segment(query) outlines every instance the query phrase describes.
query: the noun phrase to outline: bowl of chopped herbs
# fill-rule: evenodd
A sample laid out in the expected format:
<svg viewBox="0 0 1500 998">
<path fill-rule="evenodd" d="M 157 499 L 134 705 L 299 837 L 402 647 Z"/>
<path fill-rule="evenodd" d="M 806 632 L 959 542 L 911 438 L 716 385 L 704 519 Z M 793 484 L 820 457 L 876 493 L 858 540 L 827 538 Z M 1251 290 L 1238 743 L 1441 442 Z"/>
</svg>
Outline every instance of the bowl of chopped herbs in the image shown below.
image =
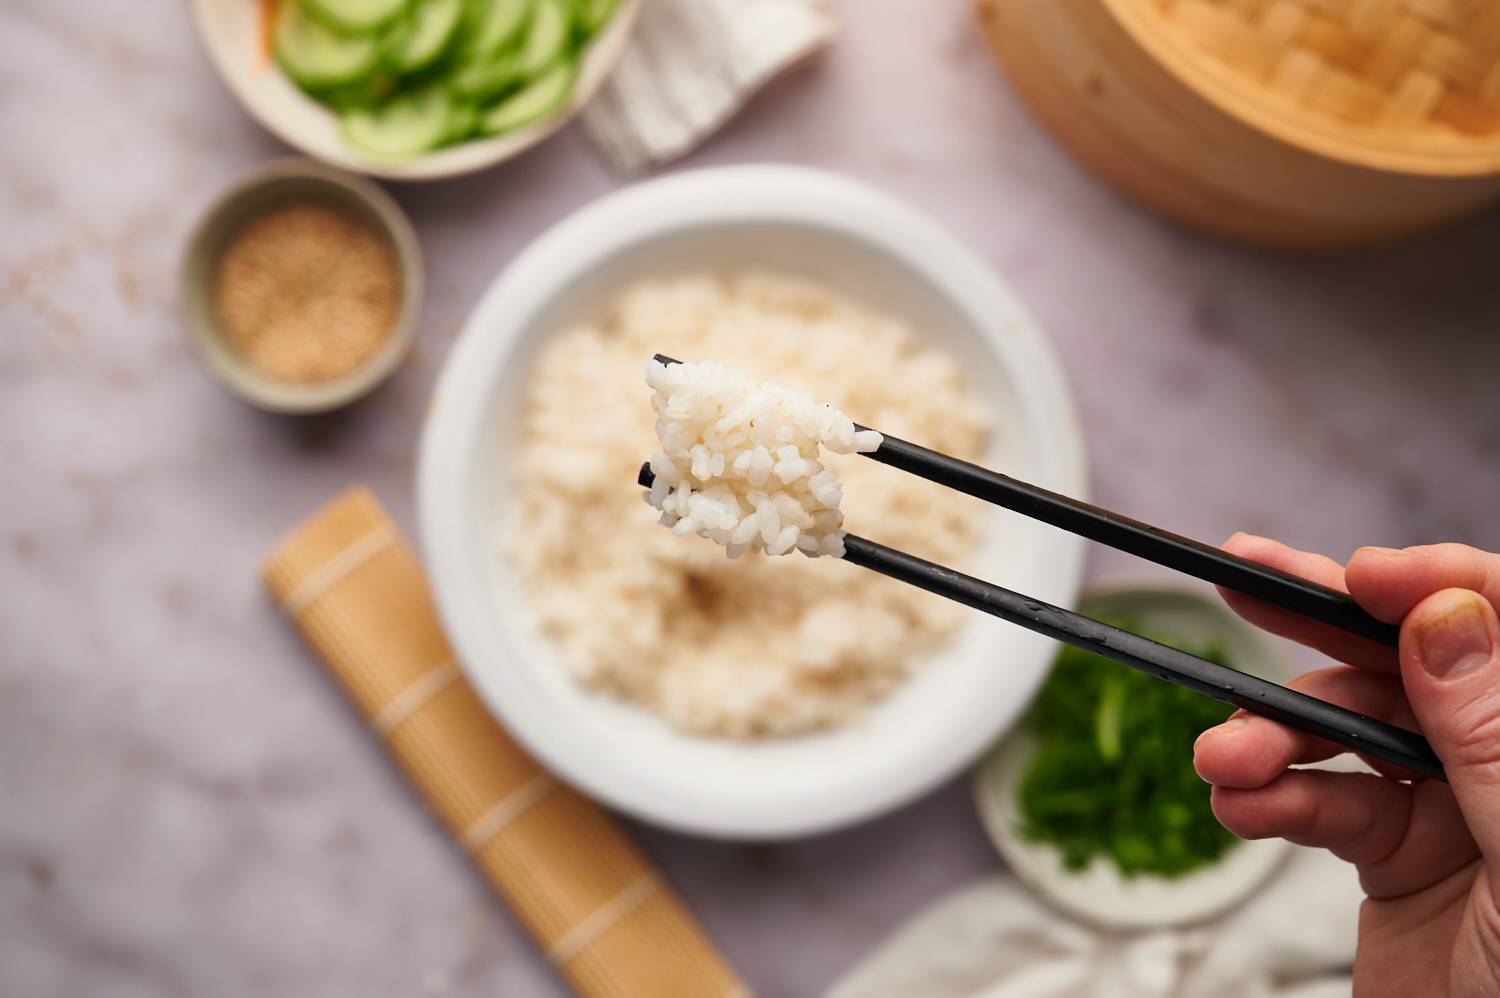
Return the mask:
<svg viewBox="0 0 1500 998">
<path fill-rule="evenodd" d="M 1278 840 L 1242 842 L 1221 827 L 1211 813 L 1209 789 L 1192 768 L 1192 746 L 1199 733 L 1227 719 L 1233 708 L 1080 649 L 1064 646 L 1025 720 L 977 767 L 974 798 L 988 833 L 1016 876 L 1052 904 L 1083 920 L 1112 928 L 1137 928 L 1185 923 L 1211 917 L 1253 893 L 1282 861 L 1286 844 Z M 1208 659 L 1281 682 L 1295 674 L 1258 632 L 1231 613 L 1211 591 L 1155 585 L 1115 585 L 1086 594 L 1082 612 Z"/>
</svg>

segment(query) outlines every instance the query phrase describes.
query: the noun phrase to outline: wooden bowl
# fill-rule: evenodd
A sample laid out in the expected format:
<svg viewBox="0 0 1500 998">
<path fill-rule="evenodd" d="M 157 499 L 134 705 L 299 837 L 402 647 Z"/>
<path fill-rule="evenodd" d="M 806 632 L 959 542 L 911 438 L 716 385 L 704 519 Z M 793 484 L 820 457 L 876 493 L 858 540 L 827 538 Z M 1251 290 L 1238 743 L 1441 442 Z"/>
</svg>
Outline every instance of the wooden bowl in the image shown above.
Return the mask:
<svg viewBox="0 0 1500 998">
<path fill-rule="evenodd" d="M 1292 247 L 1345 247 L 1387 240 L 1470 213 L 1500 200 L 1500 4 L 1433 0 L 975 0 L 990 44 L 1035 112 L 1081 160 L 1121 190 L 1188 225 L 1249 241 Z"/>
</svg>

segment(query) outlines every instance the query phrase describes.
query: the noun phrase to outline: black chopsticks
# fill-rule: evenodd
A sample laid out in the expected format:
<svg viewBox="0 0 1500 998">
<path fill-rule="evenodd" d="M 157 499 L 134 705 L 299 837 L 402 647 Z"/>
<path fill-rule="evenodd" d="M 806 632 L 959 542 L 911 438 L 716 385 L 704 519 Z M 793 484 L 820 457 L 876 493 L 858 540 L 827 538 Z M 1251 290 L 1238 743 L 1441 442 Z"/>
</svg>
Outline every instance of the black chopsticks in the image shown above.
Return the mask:
<svg viewBox="0 0 1500 998">
<path fill-rule="evenodd" d="M 1204 581 L 1265 601 L 1300 615 L 1393 648 L 1398 646 L 1399 627 L 1373 618 L 1347 594 L 1141 522 L 885 434 L 881 448 L 864 456 L 888 465 Z"/>
<path fill-rule="evenodd" d="M 844 560 L 929 591 L 1199 693 L 1406 768 L 1424 777 L 1445 780 L 1442 764 L 1423 736 L 1287 688 L 1275 683 L 1193 655 L 1077 613 L 1028 597 L 854 535 L 846 535 Z"/>
<path fill-rule="evenodd" d="M 1442 763 L 1421 735 L 1306 695 L 1218 663 L 1212 662 L 1069 610 L 1046 603 L 852 534 L 846 535 L 844 560 L 944 597 L 1194 691 L 1408 769 L 1418 775 L 1444 781 Z M 638 484 L 649 489 L 655 479 L 648 462 L 639 471 Z"/>
<path fill-rule="evenodd" d="M 1423 777 L 1445 780 L 1441 762 L 1421 735 L 1181 651 L 1077 613 L 1036 600 L 854 535 L 845 535 L 845 560 L 1190 689 L 1407 769 Z M 1394 648 L 1400 629 L 1371 617 L 1347 595 L 1120 515 L 887 435 L 879 449 L 864 456 L 1091 539 Z M 641 487 L 650 488 L 654 478 L 648 462 L 637 476 Z M 678 362 L 659 353 L 654 359 L 665 364 Z"/>
<path fill-rule="evenodd" d="M 1311 619 L 1393 648 L 1398 646 L 1399 627 L 1373 618 L 1347 594 L 1231 554 L 1211 546 L 885 434 L 879 449 L 863 456 L 1166 567 L 1283 608 Z M 657 353 L 655 360 L 665 364 L 678 363 L 675 359 Z"/>
</svg>

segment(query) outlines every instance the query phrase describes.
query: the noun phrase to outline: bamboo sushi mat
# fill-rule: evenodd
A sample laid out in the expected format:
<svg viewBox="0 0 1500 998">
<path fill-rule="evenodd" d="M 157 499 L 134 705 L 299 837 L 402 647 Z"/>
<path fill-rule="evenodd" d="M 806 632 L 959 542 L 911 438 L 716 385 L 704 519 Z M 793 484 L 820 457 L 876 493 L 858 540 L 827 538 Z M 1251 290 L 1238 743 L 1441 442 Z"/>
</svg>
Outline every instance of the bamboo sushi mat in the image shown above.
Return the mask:
<svg viewBox="0 0 1500 998">
<path fill-rule="evenodd" d="M 352 700 L 418 792 L 510 907 L 555 967 L 579 995 L 602 998 L 748 995 L 747 990 L 678 898 L 614 818 L 543 770 L 497 725 L 456 666 L 440 628 L 421 571 L 405 541 L 367 489 L 355 487 L 304 523 L 270 555 L 263 574 L 268 589 Z"/>
<path fill-rule="evenodd" d="M 1495 0 L 1122 0 L 1153 5 L 1167 19 L 1166 29 L 1183 37 L 1265 91 L 1313 113 L 1392 132 L 1438 131 L 1487 138 L 1500 131 L 1500 3 Z"/>
</svg>

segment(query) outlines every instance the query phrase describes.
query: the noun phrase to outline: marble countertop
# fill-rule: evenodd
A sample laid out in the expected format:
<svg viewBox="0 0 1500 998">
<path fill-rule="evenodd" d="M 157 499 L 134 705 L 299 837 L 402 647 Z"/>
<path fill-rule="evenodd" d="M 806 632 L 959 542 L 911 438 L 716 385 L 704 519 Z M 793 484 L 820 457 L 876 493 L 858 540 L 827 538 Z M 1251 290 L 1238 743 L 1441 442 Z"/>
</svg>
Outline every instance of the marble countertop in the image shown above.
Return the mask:
<svg viewBox="0 0 1500 998">
<path fill-rule="evenodd" d="M 557 995 L 563 991 L 518 927 L 432 823 L 259 589 L 256 570 L 269 547 L 291 524 L 354 480 L 366 480 L 410 529 L 414 448 L 423 401 L 459 325 L 489 280 L 523 244 L 573 209 L 619 184 L 572 129 L 517 162 L 466 180 L 395 188 L 427 250 L 431 302 L 416 355 L 376 397 L 338 416 L 296 421 L 264 417 L 225 395 L 191 356 L 175 311 L 175 271 L 185 234 L 203 205 L 242 169 L 285 150 L 241 113 L 201 57 L 181 4 L 131 4 L 129 17 L 101 16 L 98 4 L 25 0 L 8 8 L 0 48 L 6 151 L 0 173 L 0 849 L 0 993 L 23 995 Z M 1208 540 L 1247 528 L 1343 557 L 1359 545 L 1460 540 L 1500 550 L 1500 400 L 1494 382 L 1500 366 L 1500 217 L 1482 218 L 1394 249 L 1348 257 L 1306 258 L 1243 250 L 1185 233 L 1126 203 L 1078 169 L 1026 114 L 988 59 L 965 5 L 859 0 L 828 57 L 782 81 L 681 168 L 761 160 L 837 169 L 894 191 L 944 222 L 1003 274 L 1055 338 L 1085 416 L 1098 501 Z M 888 817 L 840 834 L 778 846 L 729 846 L 643 829 L 640 837 L 761 994 L 812 995 L 924 904 L 998 866 L 958 782 Z M 1108 553 L 1092 561 L 1093 575 L 1139 566 Z"/>
</svg>

